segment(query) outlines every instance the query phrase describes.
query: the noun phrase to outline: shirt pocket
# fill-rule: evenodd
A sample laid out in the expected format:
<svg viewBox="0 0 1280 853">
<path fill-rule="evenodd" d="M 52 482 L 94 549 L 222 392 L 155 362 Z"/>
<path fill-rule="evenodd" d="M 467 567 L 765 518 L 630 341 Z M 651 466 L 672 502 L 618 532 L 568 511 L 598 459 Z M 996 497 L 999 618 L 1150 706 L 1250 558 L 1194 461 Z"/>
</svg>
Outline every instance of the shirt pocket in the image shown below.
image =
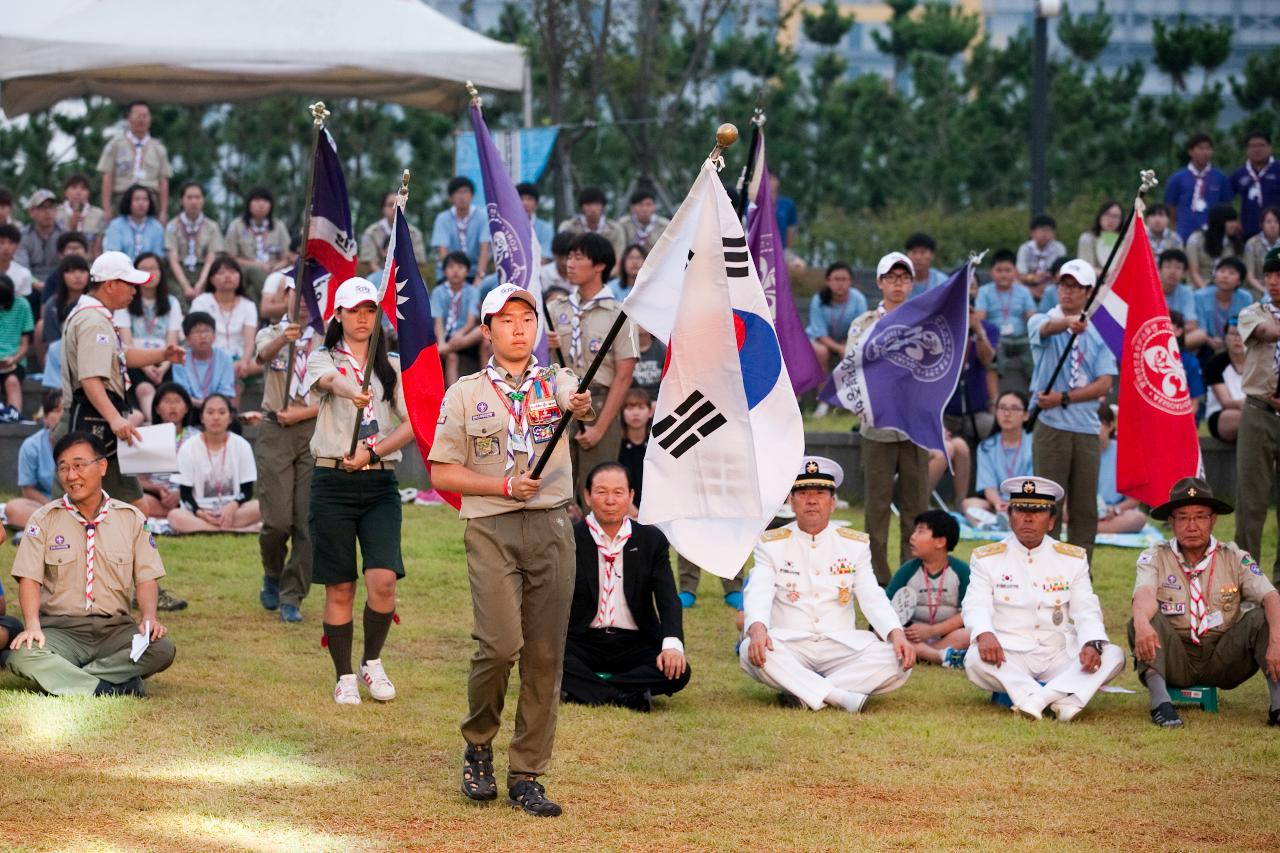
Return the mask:
<svg viewBox="0 0 1280 853">
<path fill-rule="evenodd" d="M 44 557 L 44 576 L 42 585 L 49 594 L 56 592 L 60 583 L 65 584 L 69 582 L 74 570 L 75 557 L 69 548 L 65 550 L 46 550 Z"/>
<path fill-rule="evenodd" d="M 506 457 L 506 423 L 499 417 L 496 416 L 477 421 L 471 419 L 466 425 L 467 457 L 467 467 L 478 472 L 486 473 L 496 467 L 505 467 Z"/>
<path fill-rule="evenodd" d="M 131 553 L 99 549 L 95 553 L 95 584 L 100 584 L 105 588 L 124 593 L 129 591 L 133 586 L 133 557 Z"/>
</svg>

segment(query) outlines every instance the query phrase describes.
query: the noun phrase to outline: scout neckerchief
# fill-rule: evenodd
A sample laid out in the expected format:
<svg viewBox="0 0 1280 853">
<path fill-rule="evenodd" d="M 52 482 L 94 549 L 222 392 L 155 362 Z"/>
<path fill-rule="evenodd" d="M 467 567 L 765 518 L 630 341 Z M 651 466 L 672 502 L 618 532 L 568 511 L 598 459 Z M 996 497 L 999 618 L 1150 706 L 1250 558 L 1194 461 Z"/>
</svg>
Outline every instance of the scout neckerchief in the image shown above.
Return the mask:
<svg viewBox="0 0 1280 853">
<path fill-rule="evenodd" d="M 296 380 L 293 385 L 295 396 L 301 399 L 306 396 L 298 392 L 305 386 L 305 377 L 308 360 L 315 338 L 315 328 L 309 325 L 302 330 L 301 335 L 295 346 L 295 357 L 293 367 L 293 373 Z M 277 372 L 286 372 L 286 351 L 283 347 L 270 364 L 270 370 Z"/>
<path fill-rule="evenodd" d="M 109 495 L 102 490 L 99 511 L 92 520 L 86 519 L 80 512 L 65 492 L 62 498 L 62 506 L 74 519 L 84 527 L 86 539 L 85 568 L 86 577 L 85 586 L 85 610 L 91 609 L 94 599 L 94 581 L 97 527 L 105 520 L 109 511 Z"/>
<path fill-rule="evenodd" d="M 1204 197 L 1206 178 L 1211 165 L 1207 163 L 1203 169 L 1198 171 L 1193 163 L 1189 162 L 1186 167 L 1188 171 L 1195 179 L 1191 208 L 1192 212 L 1202 212 L 1206 210 L 1207 203 Z"/>
<path fill-rule="evenodd" d="M 260 262 L 267 262 L 271 257 L 266 245 L 266 238 L 269 232 L 269 222 L 265 220 L 261 222 L 251 220 L 249 225 L 255 244 L 255 259 Z"/>
<path fill-rule="evenodd" d="M 1152 251 L 1153 255 L 1157 257 L 1163 252 L 1170 241 L 1170 229 L 1166 228 L 1164 232 L 1158 236 L 1153 232 L 1148 232 L 1151 240 Z"/>
<path fill-rule="evenodd" d="M 921 567 L 924 578 L 928 615 L 928 624 L 933 625 L 936 621 L 936 614 L 943 600 L 945 589 L 946 574 L 950 564 L 944 563 L 942 571 L 938 577 L 937 595 L 936 600 L 931 586 L 929 571 L 922 561 Z"/>
<path fill-rule="evenodd" d="M 133 218 L 129 217 L 126 221 L 132 233 L 134 256 L 141 254 L 144 248 L 143 242 L 147 225 L 148 225 L 148 219 L 144 218 L 141 223 L 135 224 Z"/>
<path fill-rule="evenodd" d="M 112 325 L 112 329 L 116 339 L 116 351 L 118 367 L 126 393 L 132 385 L 128 374 L 123 341 L 113 322 L 114 314 L 95 297 L 84 294 L 79 299 L 67 319 L 67 323 L 80 312 L 90 310 L 100 311 Z"/>
<path fill-rule="evenodd" d="M 656 215 L 652 217 L 647 225 L 641 224 L 634 214 L 630 214 L 630 218 L 635 232 L 634 236 L 633 243 L 648 246 L 649 237 L 656 225 Z"/>
<path fill-rule="evenodd" d="M 518 387 L 511 386 L 496 365 L 496 361 L 491 357 L 486 367 L 487 376 L 508 412 L 506 465 L 504 471 L 511 472 L 515 464 L 515 451 L 527 452 L 531 465 L 534 459 L 532 428 L 528 416 L 527 400 L 536 383 L 540 381 L 536 356 L 531 355 L 525 376 Z"/>
<path fill-rule="evenodd" d="M 189 219 L 184 212 L 179 212 L 177 219 L 178 223 L 184 234 L 186 242 L 187 252 L 183 262 L 187 268 L 194 269 L 198 262 L 198 239 L 206 219 L 202 212 L 193 220 Z"/>
<path fill-rule="evenodd" d="M 1183 559 L 1181 553 L 1177 553 L 1178 561 L 1188 581 L 1190 604 L 1189 619 L 1191 624 L 1190 639 L 1193 644 L 1201 645 L 1200 637 L 1207 631 L 1206 619 L 1207 615 L 1207 607 L 1205 599 L 1205 590 L 1211 591 L 1218 544 L 1216 540 L 1207 557 L 1209 562 L 1206 568 L 1204 559 L 1195 567 L 1188 566 Z M 1202 587 L 1199 576 L 1207 570 L 1207 583 Z"/>
<path fill-rule="evenodd" d="M 125 136 L 126 140 L 130 142 L 134 148 L 133 167 L 135 182 L 143 180 L 145 176 L 143 164 L 144 154 L 147 147 L 151 139 L 149 132 L 140 138 L 134 136 L 131 131 L 126 131 Z"/>
<path fill-rule="evenodd" d="M 622 567 L 615 564 L 632 534 L 630 519 L 625 517 L 615 539 L 616 547 L 611 548 L 608 538 L 600 527 L 593 512 L 586 517 L 586 524 L 604 564 L 599 577 L 600 592 L 596 619 L 604 628 L 614 627 L 616 615 L 614 604 L 614 593 L 617 584 L 622 578 Z"/>
<path fill-rule="evenodd" d="M 67 223 L 67 230 L 72 231 L 82 231 L 83 221 L 88 212 L 89 205 L 86 201 L 83 212 L 75 210 L 69 201 L 64 201 L 60 207 L 61 211 L 64 215 L 64 219 Z M 74 228 L 70 227 L 74 220 L 77 226 Z"/>
<path fill-rule="evenodd" d="M 445 341 L 449 340 L 458 329 L 460 325 L 462 303 L 465 293 L 465 282 L 456 292 L 449 286 L 450 301 L 447 312 L 445 326 Z"/>
<path fill-rule="evenodd" d="M 142 314 L 139 318 L 142 322 L 142 334 L 136 336 L 143 347 L 147 349 L 147 342 L 159 340 L 163 341 L 163 335 L 156 334 L 162 319 L 158 312 L 158 299 L 163 298 L 163 294 L 158 294 L 157 299 L 152 301 L 149 309 L 145 296 L 142 300 Z M 163 346 L 150 348 L 163 348 Z"/>
<path fill-rule="evenodd" d="M 576 363 L 581 352 L 581 316 L 586 311 L 596 302 L 605 299 L 612 298 L 612 294 L 606 289 L 602 290 L 584 303 L 580 303 L 578 293 L 574 292 L 569 295 L 568 300 L 572 312 L 571 331 L 571 339 L 569 353 L 569 361 Z"/>
<path fill-rule="evenodd" d="M 580 213 L 576 215 L 576 219 L 585 232 L 596 233 L 602 233 L 607 220 L 602 214 L 595 227 L 590 226 L 584 214 Z"/>
<path fill-rule="evenodd" d="M 455 207 L 454 212 L 455 226 L 457 236 L 459 251 L 466 252 L 468 243 L 467 237 L 470 223 L 475 214 L 475 208 L 471 208 L 468 214 L 464 217 L 459 214 Z"/>
<path fill-rule="evenodd" d="M 375 446 L 378 440 L 377 429 L 366 429 L 371 426 L 376 426 L 377 422 L 374 411 L 374 405 L 372 401 L 363 411 L 361 433 L 370 432 L 363 437 L 366 445 L 371 448 Z M 364 371 L 358 360 L 345 345 L 345 340 L 338 342 L 334 348 L 334 352 L 345 357 L 350 366 L 357 383 L 363 385 Z M 339 372 L 346 376 L 346 370 L 338 365 Z M 375 390 L 371 380 L 370 387 L 371 392 Z"/>
<path fill-rule="evenodd" d="M 1262 175 L 1274 162 L 1274 157 L 1270 157 L 1261 170 L 1255 170 L 1250 162 L 1246 159 L 1245 168 L 1251 180 L 1251 185 L 1246 198 L 1261 206 L 1263 200 L 1262 189 Z"/>
</svg>

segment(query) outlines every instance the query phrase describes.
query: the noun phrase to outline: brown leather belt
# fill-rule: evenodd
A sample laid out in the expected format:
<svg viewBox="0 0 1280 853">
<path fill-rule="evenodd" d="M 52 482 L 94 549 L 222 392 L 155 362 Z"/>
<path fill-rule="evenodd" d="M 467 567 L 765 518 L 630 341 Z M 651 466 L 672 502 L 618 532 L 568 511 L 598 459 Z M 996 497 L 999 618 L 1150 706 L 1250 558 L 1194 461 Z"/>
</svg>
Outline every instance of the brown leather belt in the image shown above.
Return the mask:
<svg viewBox="0 0 1280 853">
<path fill-rule="evenodd" d="M 339 469 L 343 470 L 343 459 L 324 457 L 320 457 L 315 460 L 316 467 L 324 468 Z M 396 466 L 396 462 L 386 461 L 378 461 L 380 462 L 372 463 L 359 470 L 394 470 Z"/>
</svg>

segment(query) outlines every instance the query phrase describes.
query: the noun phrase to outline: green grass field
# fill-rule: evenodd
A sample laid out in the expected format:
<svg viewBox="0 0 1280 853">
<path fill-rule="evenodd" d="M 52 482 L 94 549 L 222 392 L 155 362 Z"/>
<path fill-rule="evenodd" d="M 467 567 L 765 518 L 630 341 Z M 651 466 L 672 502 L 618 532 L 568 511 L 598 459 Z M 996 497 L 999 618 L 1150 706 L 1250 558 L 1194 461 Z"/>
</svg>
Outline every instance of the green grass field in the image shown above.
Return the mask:
<svg viewBox="0 0 1280 853">
<path fill-rule="evenodd" d="M 445 508 L 407 508 L 404 547 L 409 576 L 400 587 L 402 624 L 394 629 L 383 657 L 400 693 L 394 703 L 341 709 L 331 702 L 332 666 L 320 645 L 320 591 L 304 604 L 305 623 L 287 627 L 257 605 L 260 566 L 254 537 L 164 539 L 167 586 L 190 600 L 191 608 L 166 619 L 179 651 L 174 667 L 149 681 L 149 699 L 57 699 L 31 693 L 11 674 L 0 675 L 0 714 L 7 722 L 0 746 L 0 770 L 5 777 L 0 846 L 10 850 L 227 850 L 278 851 L 392 849 L 457 850 L 1108 850 L 1275 850 L 1280 848 L 1280 730 L 1265 727 L 1266 691 L 1260 675 L 1223 697 L 1221 714 L 1184 710 L 1185 729 L 1166 733 L 1149 724 L 1145 695 L 1102 694 L 1070 725 L 1022 720 L 994 706 L 959 673 L 921 666 L 901 691 L 873 699 L 864 713 L 786 711 L 737 667 L 733 613 L 721 603 L 717 579 L 704 576 L 698 607 L 686 612 L 686 643 L 694 675 L 689 688 L 645 716 L 619 709 L 563 708 L 548 792 L 566 807 L 563 818 L 539 821 L 498 804 L 477 808 L 457 792 L 471 617 L 460 522 Z M 1102 548 L 1094 571 L 1112 638 L 1122 641 L 1136 552 Z M 516 683 L 514 676 L 506 724 L 497 744 L 498 776 L 504 772 Z M 1116 683 L 1141 690 L 1131 670 Z"/>
</svg>

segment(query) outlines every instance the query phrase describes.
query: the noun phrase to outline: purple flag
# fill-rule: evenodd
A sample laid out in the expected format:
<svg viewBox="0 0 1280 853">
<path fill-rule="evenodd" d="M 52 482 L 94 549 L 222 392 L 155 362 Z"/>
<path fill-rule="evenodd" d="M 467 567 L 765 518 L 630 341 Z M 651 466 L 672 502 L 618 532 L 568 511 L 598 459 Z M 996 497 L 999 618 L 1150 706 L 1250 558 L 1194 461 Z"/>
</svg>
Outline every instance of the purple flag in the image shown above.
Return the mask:
<svg viewBox="0 0 1280 853">
<path fill-rule="evenodd" d="M 757 163 L 753 184 L 759 183 L 754 205 L 748 214 L 748 247 L 755 264 L 774 322 L 776 332 L 794 393 L 798 396 L 823 383 L 823 370 L 809 341 L 795 304 L 785 260 L 782 242 L 778 233 L 775 206 L 770 191 L 764 152 L 765 148 L 763 130 L 760 129 Z"/>
<path fill-rule="evenodd" d="M 527 290 L 536 298 L 539 323 L 538 336 L 534 346 L 534 354 L 543 365 L 550 361 L 545 331 L 546 317 L 543 309 L 540 270 L 541 249 L 530 217 L 527 213 L 486 126 L 479 106 L 473 103 L 469 110 L 475 136 L 489 224 L 494 263 L 499 286 L 510 283 Z"/>
<path fill-rule="evenodd" d="M 870 427 L 899 429 L 921 448 L 944 451 L 943 410 L 955 391 L 964 360 L 969 318 L 969 284 L 973 264 L 972 260 L 954 272 L 944 284 L 906 302 L 875 321 L 874 326 L 851 343 L 845 358 L 837 365 L 821 396 L 855 412 Z"/>
</svg>

